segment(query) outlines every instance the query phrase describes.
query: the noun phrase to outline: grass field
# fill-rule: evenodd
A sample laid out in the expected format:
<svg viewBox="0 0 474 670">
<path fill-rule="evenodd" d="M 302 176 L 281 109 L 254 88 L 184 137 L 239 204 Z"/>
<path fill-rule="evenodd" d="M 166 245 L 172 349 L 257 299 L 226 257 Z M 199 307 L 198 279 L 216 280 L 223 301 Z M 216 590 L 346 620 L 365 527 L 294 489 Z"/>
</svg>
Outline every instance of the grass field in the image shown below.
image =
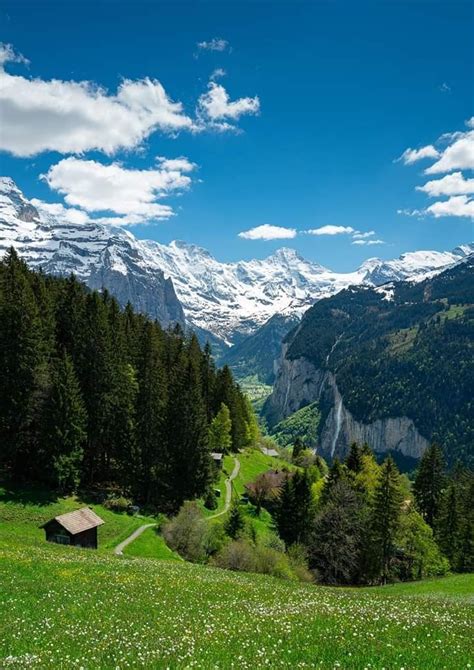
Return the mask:
<svg viewBox="0 0 474 670">
<path fill-rule="evenodd" d="M 38 491 L 0 490 L 0 669 L 75 670 L 173 669 L 196 668 L 210 669 L 303 668 L 393 670 L 457 670 L 474 665 L 471 637 L 474 607 L 474 575 L 457 575 L 437 580 L 359 589 L 321 587 L 186 563 L 173 554 L 153 528 L 149 528 L 118 557 L 111 549 L 139 526 L 152 520 L 113 513 L 99 506 L 92 506 L 107 522 L 100 530 L 100 548 L 98 552 L 46 543 L 39 525 L 48 518 L 85 504 L 76 498 L 56 499 Z M 236 490 L 242 492 L 244 483 L 275 464 L 276 460 L 257 452 L 238 455 L 244 466 Z M 260 535 L 270 531 L 271 516 L 262 511 L 262 517 L 252 519 Z M 246 506 L 246 515 L 251 515 L 251 506 Z"/>
<path fill-rule="evenodd" d="M 148 528 L 135 540 L 124 549 L 124 555 L 129 556 L 133 556 L 145 558 L 152 558 L 162 560 L 181 560 L 181 558 L 167 546 L 163 538 L 158 534 L 154 528 Z"/>
<path fill-rule="evenodd" d="M 286 582 L 265 576 L 236 573 L 179 562 L 109 556 L 86 550 L 52 545 L 24 546 L 15 538 L 0 547 L 0 668 L 22 668 L 103 670 L 133 668 L 306 668 L 437 669 L 459 670 L 472 664 L 472 576 L 457 576 L 429 582 L 368 589 L 333 589 Z"/>
</svg>

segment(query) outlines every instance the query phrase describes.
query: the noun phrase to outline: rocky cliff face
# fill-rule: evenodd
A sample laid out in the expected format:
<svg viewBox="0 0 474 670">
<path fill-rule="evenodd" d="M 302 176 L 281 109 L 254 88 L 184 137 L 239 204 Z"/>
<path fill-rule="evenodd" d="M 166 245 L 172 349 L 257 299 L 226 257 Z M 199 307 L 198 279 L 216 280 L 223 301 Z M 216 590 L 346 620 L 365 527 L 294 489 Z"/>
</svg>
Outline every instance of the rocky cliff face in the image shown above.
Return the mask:
<svg viewBox="0 0 474 670">
<path fill-rule="evenodd" d="M 407 417 L 393 417 L 380 419 L 368 424 L 358 422 L 345 406 L 338 389 L 334 375 L 328 370 L 318 369 L 304 358 L 289 360 L 285 357 L 285 346 L 278 364 L 278 372 L 272 395 L 267 402 L 266 413 L 271 422 L 275 423 L 287 417 L 305 405 L 319 401 L 323 410 L 323 422 L 317 438 L 317 449 L 319 454 L 326 458 L 345 457 L 351 442 L 368 443 L 375 452 L 397 451 L 408 457 L 419 459 L 428 446 L 428 442 L 418 431 L 412 420 Z"/>
</svg>

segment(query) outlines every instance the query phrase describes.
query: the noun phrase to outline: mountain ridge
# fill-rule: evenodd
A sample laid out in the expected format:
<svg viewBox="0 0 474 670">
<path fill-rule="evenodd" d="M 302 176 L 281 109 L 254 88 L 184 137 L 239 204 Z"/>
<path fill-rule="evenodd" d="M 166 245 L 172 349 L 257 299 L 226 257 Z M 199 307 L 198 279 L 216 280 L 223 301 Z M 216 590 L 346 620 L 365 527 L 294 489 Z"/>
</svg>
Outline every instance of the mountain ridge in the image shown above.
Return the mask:
<svg viewBox="0 0 474 670">
<path fill-rule="evenodd" d="M 214 340 L 230 346 L 253 334 L 274 315 L 299 317 L 318 300 L 330 296 L 351 285 L 376 286 L 405 279 L 419 281 L 459 261 L 474 250 L 473 244 L 462 245 L 451 252 L 425 251 L 407 252 L 397 259 L 386 261 L 370 257 L 354 272 L 336 273 L 320 264 L 306 260 L 294 249 L 282 247 L 264 259 L 225 263 L 218 261 L 207 249 L 177 239 L 167 245 L 156 241 L 137 239 L 130 231 L 93 221 L 65 221 L 60 209 L 56 215 L 36 200 L 34 205 L 26 198 L 11 178 L 0 178 L 0 253 L 13 245 L 29 264 L 54 274 L 74 273 L 93 288 L 108 288 L 124 305 L 128 300 L 138 309 L 158 319 L 165 326 L 174 323 L 186 324 L 198 331 L 204 340 L 209 332 Z"/>
</svg>

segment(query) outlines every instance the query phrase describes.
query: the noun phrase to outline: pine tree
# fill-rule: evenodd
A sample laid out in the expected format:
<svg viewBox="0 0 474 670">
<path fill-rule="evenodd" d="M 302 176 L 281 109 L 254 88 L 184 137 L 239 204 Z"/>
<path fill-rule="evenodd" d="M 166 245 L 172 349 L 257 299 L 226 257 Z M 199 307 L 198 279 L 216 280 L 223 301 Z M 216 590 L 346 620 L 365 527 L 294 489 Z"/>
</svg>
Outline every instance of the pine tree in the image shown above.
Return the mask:
<svg viewBox="0 0 474 670">
<path fill-rule="evenodd" d="M 403 495 L 400 480 L 400 475 L 393 459 L 389 456 L 382 465 L 379 482 L 375 492 L 374 502 L 371 517 L 371 536 L 369 548 L 371 555 L 373 573 L 375 578 L 380 579 L 382 583 L 386 583 L 390 575 L 390 563 L 396 552 L 395 539 L 399 529 L 401 509 L 403 499 Z"/>
<path fill-rule="evenodd" d="M 302 451 L 304 451 L 305 447 L 305 446 L 301 438 L 297 437 L 294 443 L 292 454 L 292 460 L 293 462 L 297 462 L 298 458 Z"/>
<path fill-rule="evenodd" d="M 361 472 L 363 466 L 362 459 L 362 450 L 356 442 L 353 442 L 350 447 L 350 450 L 345 463 L 348 469 L 357 474 Z"/>
<path fill-rule="evenodd" d="M 195 361 L 189 359 L 183 350 L 179 373 L 170 385 L 169 424 L 170 441 L 169 456 L 171 470 L 169 483 L 172 488 L 173 504 L 178 509 L 183 501 L 198 497 L 204 494 L 210 482 L 212 469 L 208 440 L 208 429 L 205 405 L 202 397 L 200 381 L 200 371 Z"/>
<path fill-rule="evenodd" d="M 291 476 L 288 474 L 285 479 L 282 486 L 278 504 L 275 513 L 275 518 L 279 534 L 282 540 L 289 546 L 293 540 L 293 520 L 295 513 L 295 504 Z"/>
<path fill-rule="evenodd" d="M 13 477 L 17 479 L 23 479 L 35 469 L 36 447 L 32 439 L 36 436 L 37 426 L 33 425 L 33 419 L 37 413 L 35 400 L 39 401 L 38 392 L 45 384 L 44 374 L 45 354 L 42 339 L 43 334 L 41 320 L 34 293 L 31 287 L 29 271 L 12 248 L 4 260 L 0 280 L 0 365 L 2 380 L 0 387 L 0 461 L 11 468 Z"/>
<path fill-rule="evenodd" d="M 345 465 L 340 463 L 339 459 L 336 457 L 331 465 L 329 472 L 322 491 L 321 500 L 321 504 L 324 505 L 327 501 L 329 497 L 330 493 L 332 489 L 339 481 L 344 480 L 348 480 L 348 470 Z"/>
<path fill-rule="evenodd" d="M 363 534 L 363 519 L 360 499 L 346 480 L 342 479 L 332 487 L 326 504 L 316 517 L 309 541 L 309 550 L 310 566 L 317 571 L 318 578 L 325 583 L 334 584 L 354 583 L 358 579 L 360 567 L 361 549 Z"/>
<path fill-rule="evenodd" d="M 454 568 L 457 559 L 460 536 L 460 526 L 459 507 L 456 488 L 451 482 L 444 496 L 440 508 L 440 512 L 436 528 L 436 537 L 439 545 L 444 554 L 449 560 Z"/>
<path fill-rule="evenodd" d="M 63 492 L 73 491 L 79 487 L 84 445 L 87 435 L 86 431 L 87 419 L 85 407 L 72 361 L 69 355 L 64 353 L 54 364 L 52 376 L 52 383 L 45 409 L 42 442 L 42 450 L 44 473 L 51 472 L 52 478 L 52 484 Z"/>
<path fill-rule="evenodd" d="M 209 430 L 209 450 L 212 452 L 228 453 L 230 451 L 232 444 L 231 429 L 232 431 L 232 424 L 228 407 L 223 403 L 222 403 L 219 411 L 212 421 Z"/>
<path fill-rule="evenodd" d="M 240 507 L 238 503 L 234 503 L 231 508 L 229 515 L 225 523 L 224 528 L 227 535 L 233 539 L 238 538 L 244 527 L 245 523 L 243 515 Z"/>
<path fill-rule="evenodd" d="M 172 484 L 169 480 L 169 448 L 167 424 L 168 399 L 167 378 L 163 362 L 164 354 L 159 332 L 155 326 L 149 322 L 145 324 L 141 338 L 137 378 L 138 390 L 136 406 L 136 457 L 133 461 L 133 470 L 130 474 L 133 481 L 135 493 L 146 501 L 155 503 L 165 500 L 169 497 Z"/>
<path fill-rule="evenodd" d="M 414 491 L 416 503 L 419 510 L 426 522 L 433 528 L 439 512 L 445 480 L 444 471 L 445 466 L 442 451 L 437 445 L 433 444 L 426 450 L 421 459 L 414 484 Z"/>
<path fill-rule="evenodd" d="M 303 542 L 304 543 L 307 538 L 311 523 L 313 514 L 313 502 L 310 481 L 307 472 L 296 471 L 293 475 L 286 478 L 283 485 L 276 511 L 276 520 L 280 537 L 284 540 L 287 545 Z"/>
</svg>

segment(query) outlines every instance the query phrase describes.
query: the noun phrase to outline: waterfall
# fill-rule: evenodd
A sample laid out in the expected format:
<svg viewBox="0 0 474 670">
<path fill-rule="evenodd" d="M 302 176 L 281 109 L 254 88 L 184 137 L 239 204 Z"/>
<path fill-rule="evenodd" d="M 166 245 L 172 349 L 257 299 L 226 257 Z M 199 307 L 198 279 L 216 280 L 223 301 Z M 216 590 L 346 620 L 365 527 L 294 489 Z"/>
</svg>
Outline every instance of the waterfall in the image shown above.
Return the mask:
<svg viewBox="0 0 474 670">
<path fill-rule="evenodd" d="M 283 408 L 283 409 L 284 414 L 287 410 L 287 404 L 291 387 L 291 377 L 290 372 L 289 370 L 288 376 L 288 380 L 285 394 L 285 398 Z"/>
<path fill-rule="evenodd" d="M 340 431 L 341 427 L 341 420 L 343 401 L 340 395 L 336 405 L 335 413 L 336 425 L 332 442 L 331 449 L 331 457 L 333 457 L 335 450 Z"/>
</svg>

